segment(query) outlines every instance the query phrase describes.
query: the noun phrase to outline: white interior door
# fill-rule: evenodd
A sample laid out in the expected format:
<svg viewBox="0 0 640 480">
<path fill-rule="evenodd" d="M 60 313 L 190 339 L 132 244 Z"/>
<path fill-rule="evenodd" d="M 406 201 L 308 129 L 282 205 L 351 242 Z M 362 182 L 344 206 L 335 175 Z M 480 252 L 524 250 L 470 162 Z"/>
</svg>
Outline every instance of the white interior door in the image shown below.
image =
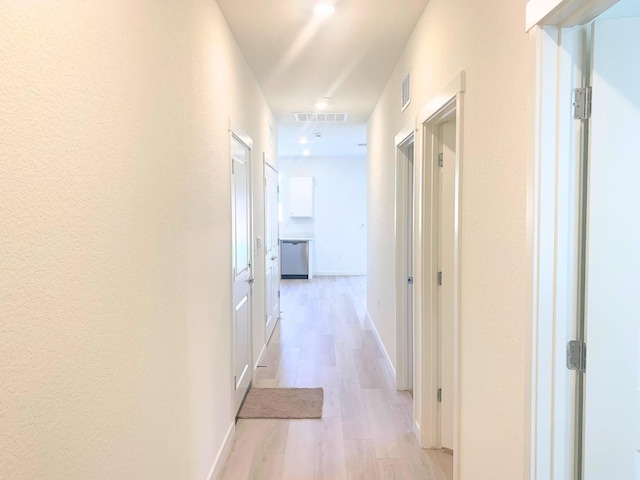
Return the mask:
<svg viewBox="0 0 640 480">
<path fill-rule="evenodd" d="M 280 274 L 279 243 L 278 193 L 278 173 L 274 168 L 265 162 L 265 254 L 266 276 L 265 286 L 266 290 L 266 341 L 270 338 L 280 315 L 280 300 L 279 296 Z"/>
<path fill-rule="evenodd" d="M 640 319 L 640 157 L 637 138 L 640 125 L 640 17 L 611 20 L 599 20 L 594 23 L 593 92 L 590 145 L 590 162 L 587 243 L 586 332 L 587 355 L 585 391 L 584 476 L 586 480 L 618 479 L 623 480 L 640 480 L 640 371 L 639 367 Z"/>
<path fill-rule="evenodd" d="M 407 380 L 407 389 L 413 392 L 414 358 L 414 285 L 413 279 L 414 275 L 414 142 L 406 147 L 407 159 L 407 198 L 407 216 L 406 220 L 407 230 L 406 234 L 407 246 L 407 275 L 409 279 L 407 287 Z"/>
<path fill-rule="evenodd" d="M 251 189 L 250 166 L 251 151 L 249 147 L 233 134 L 231 140 L 232 184 L 232 200 L 233 288 L 233 353 L 234 395 L 235 413 L 237 413 L 247 391 L 251 380 L 251 343 L 250 339 L 251 327 L 251 293 L 253 281 L 252 275 L 251 228 Z"/>
<path fill-rule="evenodd" d="M 454 291 L 453 287 L 454 271 L 455 200 L 455 162 L 456 124 L 454 120 L 440 125 L 439 153 L 443 156 L 439 170 L 439 184 L 438 188 L 439 206 L 438 223 L 439 227 L 438 242 L 438 268 L 442 273 L 438 296 L 439 300 L 439 383 L 441 391 L 440 396 L 440 438 L 442 447 L 453 450 L 454 440 Z"/>
</svg>

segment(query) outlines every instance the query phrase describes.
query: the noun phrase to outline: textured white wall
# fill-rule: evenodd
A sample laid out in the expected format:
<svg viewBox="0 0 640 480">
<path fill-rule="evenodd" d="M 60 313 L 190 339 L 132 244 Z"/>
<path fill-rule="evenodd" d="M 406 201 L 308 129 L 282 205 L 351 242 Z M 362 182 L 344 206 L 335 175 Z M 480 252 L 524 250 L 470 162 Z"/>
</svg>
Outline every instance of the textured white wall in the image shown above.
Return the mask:
<svg viewBox="0 0 640 480">
<path fill-rule="evenodd" d="M 535 42 L 524 33 L 525 1 L 501 0 L 431 0 L 371 117 L 368 125 L 369 165 L 369 198 L 368 309 L 392 359 L 396 358 L 394 289 L 389 287 L 394 278 L 395 264 L 394 221 L 394 136 L 419 113 L 420 109 L 463 69 L 467 75 L 467 88 L 464 100 L 463 172 L 461 233 L 462 239 L 461 342 L 462 346 L 461 437 L 461 479 L 516 480 L 524 476 L 525 409 L 525 343 L 528 337 L 529 317 L 526 240 L 527 165 L 532 152 Z M 400 81 L 410 68 L 412 72 L 412 102 L 407 111 L 401 114 L 399 106 Z"/>
<path fill-rule="evenodd" d="M 312 250 L 314 275 L 365 275 L 367 264 L 367 232 L 366 228 L 367 214 L 367 166 L 365 157 L 339 158 L 304 157 L 298 158 L 285 157 L 280 159 L 279 166 L 282 181 L 280 186 L 283 220 L 281 227 L 281 237 L 313 236 L 315 241 Z M 314 218 L 292 218 L 288 215 L 290 200 L 288 178 L 298 176 L 310 176 L 314 178 Z"/>
<path fill-rule="evenodd" d="M 272 116 L 214 1 L 164 0 L 91 2 L 48 0 L 35 2 L 0 1 L 0 294 L 0 479 L 205 479 L 233 421 L 231 410 L 230 176 L 228 154 L 228 117 L 234 118 L 255 140 L 256 192 L 261 197 L 261 151 L 268 150 L 267 133 Z M 254 336 L 264 339 L 264 326 Z M 257 256 L 259 270 L 265 262 Z"/>
</svg>

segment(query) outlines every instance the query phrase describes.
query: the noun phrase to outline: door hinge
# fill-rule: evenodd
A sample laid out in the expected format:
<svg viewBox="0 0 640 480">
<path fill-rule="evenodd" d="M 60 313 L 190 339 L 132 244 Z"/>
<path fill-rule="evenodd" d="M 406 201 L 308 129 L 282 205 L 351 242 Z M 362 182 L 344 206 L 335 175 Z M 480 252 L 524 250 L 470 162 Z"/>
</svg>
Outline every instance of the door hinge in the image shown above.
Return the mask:
<svg viewBox="0 0 640 480">
<path fill-rule="evenodd" d="M 567 347 L 566 364 L 568 369 L 580 372 L 586 372 L 586 343 L 582 341 L 578 340 L 574 340 L 567 343 Z"/>
<path fill-rule="evenodd" d="M 587 87 L 583 88 L 577 88 L 573 90 L 573 98 L 572 102 L 573 106 L 573 115 L 574 119 L 585 120 L 591 118 L 592 91 L 592 87 Z"/>
<path fill-rule="evenodd" d="M 278 298 L 282 297 L 281 296 L 281 292 L 279 290 L 278 292 Z"/>
<path fill-rule="evenodd" d="M 442 272 L 438 272 L 437 277 L 437 282 L 438 286 L 442 286 L 443 282 L 443 276 Z"/>
<path fill-rule="evenodd" d="M 442 403 L 442 388 L 439 388 L 437 392 L 437 401 L 438 403 Z"/>
<path fill-rule="evenodd" d="M 234 389 L 237 389 L 237 376 L 234 376 Z"/>
<path fill-rule="evenodd" d="M 444 161 L 444 157 L 443 153 L 440 153 L 439 156 L 439 166 L 442 167 L 443 167 Z"/>
<path fill-rule="evenodd" d="M 414 280 L 413 277 L 408 277 L 408 284 L 412 285 Z"/>
</svg>

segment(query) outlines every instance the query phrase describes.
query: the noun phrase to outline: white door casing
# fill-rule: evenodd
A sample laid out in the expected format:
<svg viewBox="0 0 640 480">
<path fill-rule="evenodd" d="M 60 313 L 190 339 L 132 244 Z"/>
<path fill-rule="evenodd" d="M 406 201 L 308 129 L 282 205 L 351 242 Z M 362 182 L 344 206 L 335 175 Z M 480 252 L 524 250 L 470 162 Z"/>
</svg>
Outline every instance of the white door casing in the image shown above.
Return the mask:
<svg viewBox="0 0 640 480">
<path fill-rule="evenodd" d="M 446 209 L 450 220 L 445 221 L 451 226 L 451 234 L 448 241 L 450 250 L 443 273 L 443 285 L 450 293 L 450 300 L 452 343 L 452 374 L 451 381 L 452 437 L 451 448 L 454 452 L 453 463 L 453 480 L 459 480 L 464 474 L 460 468 L 460 457 L 465 453 L 460 450 L 460 278 L 460 229 L 463 144 L 465 74 L 463 70 L 423 107 L 416 121 L 420 128 L 419 145 L 420 159 L 417 163 L 416 174 L 418 178 L 416 188 L 418 193 L 416 250 L 415 254 L 419 267 L 415 273 L 416 282 L 417 324 L 416 360 L 418 364 L 416 374 L 416 404 L 415 415 L 421 448 L 438 448 L 442 446 L 440 431 L 440 406 L 436 395 L 441 385 L 441 365 L 438 352 L 441 344 L 438 317 L 438 298 L 440 294 L 437 278 L 440 269 L 438 265 L 438 245 L 443 241 L 438 239 L 438 194 L 440 131 L 442 125 L 449 122 L 453 128 L 454 140 L 450 162 L 443 174 L 443 182 L 449 183 L 445 194 L 450 204 Z"/>
<path fill-rule="evenodd" d="M 415 259 L 414 250 L 415 220 L 414 164 L 415 143 L 412 143 L 406 147 L 407 172 L 406 191 L 406 204 L 407 208 L 406 213 L 406 265 L 408 281 L 407 282 L 407 293 L 406 302 L 407 306 L 406 325 L 406 345 L 407 353 L 406 370 L 407 389 L 413 391 L 414 385 L 414 331 L 415 327 L 414 323 L 415 319 L 414 310 L 414 263 Z"/>
<path fill-rule="evenodd" d="M 599 480 L 607 478 L 640 480 L 640 169 L 637 140 L 640 119 L 640 65 L 637 60 L 640 49 L 640 17 L 594 21 L 593 41 L 592 108 L 590 142 L 587 253 L 587 281 L 585 311 L 585 339 L 587 347 L 585 390 L 584 445 L 584 480 Z"/>
<path fill-rule="evenodd" d="M 264 192 L 265 210 L 265 285 L 266 343 L 269 340 L 280 316 L 280 300 L 279 296 L 280 274 L 279 243 L 278 193 L 278 173 L 265 156 L 264 168 L 265 176 L 265 188 Z"/>
<path fill-rule="evenodd" d="M 413 236 L 415 231 L 414 198 L 414 180 L 413 169 L 414 163 L 408 156 L 414 156 L 415 150 L 415 139 L 414 124 L 410 123 L 395 137 L 396 153 L 396 184 L 395 229 L 396 251 L 396 316 L 397 320 L 396 325 L 396 389 L 401 390 L 414 389 L 414 348 L 409 348 L 409 344 L 415 337 L 415 297 L 413 293 L 415 282 L 410 283 L 408 279 L 414 276 L 415 255 L 408 250 L 414 246 L 414 239 L 408 239 L 409 235 Z M 411 180 L 411 188 L 407 187 Z"/>
<path fill-rule="evenodd" d="M 232 257 L 233 325 L 233 365 L 234 415 L 237 413 L 249 387 L 251 380 L 251 344 L 252 318 L 251 297 L 253 280 L 252 275 L 252 260 L 251 161 L 251 140 L 234 128 L 231 133 L 230 137 L 232 172 Z"/>
<path fill-rule="evenodd" d="M 567 340 L 576 338 L 574 302 L 576 298 L 576 247 L 575 234 L 577 177 L 580 173 L 576 165 L 576 139 L 580 137 L 571 109 L 571 89 L 581 86 L 580 74 L 583 54 L 576 33 L 603 12 L 608 16 L 619 14 L 618 6 L 611 8 L 618 0 L 562 0 L 562 8 L 555 8 L 548 0 L 529 0 L 529 6 L 536 6 L 537 18 L 528 14 L 528 28 L 534 28 L 537 46 L 535 149 L 529 177 L 530 202 L 528 239 L 531 255 L 532 291 L 532 329 L 529 355 L 531 359 L 530 440 L 525 446 L 530 478 L 556 480 L 575 477 L 574 440 L 575 436 L 573 416 L 575 389 L 568 386 L 575 373 L 567 371 L 564 360 Z M 589 351 L 587 357 L 587 374 L 593 363 Z M 626 6 L 637 7 L 637 3 L 629 2 Z M 613 409 L 617 400 L 611 397 Z M 610 128 L 614 127 L 614 122 L 607 122 Z"/>
</svg>

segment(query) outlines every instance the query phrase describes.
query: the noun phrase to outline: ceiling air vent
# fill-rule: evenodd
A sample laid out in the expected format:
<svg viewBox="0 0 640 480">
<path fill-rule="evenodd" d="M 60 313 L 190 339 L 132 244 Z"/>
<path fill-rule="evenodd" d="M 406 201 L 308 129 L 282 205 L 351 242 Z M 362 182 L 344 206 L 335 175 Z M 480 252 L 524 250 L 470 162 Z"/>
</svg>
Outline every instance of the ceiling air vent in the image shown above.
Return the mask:
<svg viewBox="0 0 640 480">
<path fill-rule="evenodd" d="M 342 112 L 333 113 L 331 112 L 327 113 L 323 112 L 301 112 L 294 114 L 297 122 L 312 122 L 335 123 L 340 123 L 348 121 L 348 113 Z"/>
<path fill-rule="evenodd" d="M 410 72 L 405 77 L 402 82 L 401 105 L 401 111 L 403 111 L 407 108 L 410 103 L 411 99 L 411 91 Z"/>
</svg>

